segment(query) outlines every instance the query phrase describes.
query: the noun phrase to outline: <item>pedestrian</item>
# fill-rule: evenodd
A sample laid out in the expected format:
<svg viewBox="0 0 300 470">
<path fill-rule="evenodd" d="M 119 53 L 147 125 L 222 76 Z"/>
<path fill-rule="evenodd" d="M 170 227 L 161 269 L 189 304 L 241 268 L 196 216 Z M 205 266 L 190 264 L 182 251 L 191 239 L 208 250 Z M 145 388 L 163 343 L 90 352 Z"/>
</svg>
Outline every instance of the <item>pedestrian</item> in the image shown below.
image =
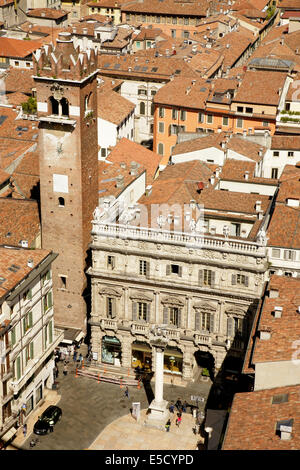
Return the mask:
<svg viewBox="0 0 300 470">
<path fill-rule="evenodd" d="M 179 428 L 180 422 L 181 424 L 182 418 L 181 413 L 178 413 L 177 415 L 176 424 Z"/>
<path fill-rule="evenodd" d="M 129 398 L 129 390 L 127 386 L 126 385 L 125 392 L 124 393 L 125 397 Z"/>
<path fill-rule="evenodd" d="M 66 361 L 65 360 L 63 371 L 64 376 L 66 376 L 68 372 L 68 366 Z"/>
<path fill-rule="evenodd" d="M 75 348 L 74 350 L 73 357 L 73 361 L 76 362 L 77 358 L 77 352 Z"/>
<path fill-rule="evenodd" d="M 78 362 L 79 360 L 80 367 L 82 367 L 83 357 L 81 353 L 80 354 L 78 358 Z"/>
<path fill-rule="evenodd" d="M 186 401 L 185 400 L 182 406 L 182 411 L 185 412 L 186 412 L 187 408 L 188 405 Z"/>
<path fill-rule="evenodd" d="M 56 365 L 54 370 L 55 374 L 55 379 L 57 379 L 59 374 L 59 370 L 57 366 Z"/>
<path fill-rule="evenodd" d="M 169 408 L 170 413 L 174 413 L 175 406 L 174 405 L 172 401 Z"/>
<path fill-rule="evenodd" d="M 182 403 L 180 398 L 178 398 L 175 404 L 176 407 L 179 412 L 181 412 L 182 408 Z"/>
<path fill-rule="evenodd" d="M 27 433 L 27 425 L 26 422 L 23 426 L 23 431 L 24 439 L 26 437 Z"/>
<path fill-rule="evenodd" d="M 166 432 L 169 432 L 171 423 L 170 419 L 169 419 L 166 424 L 166 426 L 165 424 Z"/>
</svg>

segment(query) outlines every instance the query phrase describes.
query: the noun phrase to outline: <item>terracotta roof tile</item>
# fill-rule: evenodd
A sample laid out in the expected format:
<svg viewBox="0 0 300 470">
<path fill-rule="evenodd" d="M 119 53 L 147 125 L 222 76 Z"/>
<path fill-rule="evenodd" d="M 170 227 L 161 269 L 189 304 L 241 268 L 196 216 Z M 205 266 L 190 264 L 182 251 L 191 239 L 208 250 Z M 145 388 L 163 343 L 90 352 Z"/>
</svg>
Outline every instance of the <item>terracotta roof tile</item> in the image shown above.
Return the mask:
<svg viewBox="0 0 300 470">
<path fill-rule="evenodd" d="M 4 81 L 6 92 L 17 92 L 26 94 L 30 95 L 32 94 L 32 90 L 35 86 L 32 76 L 32 70 L 26 69 L 21 69 L 10 67 L 6 71 L 2 73 L 1 78 Z"/>
<path fill-rule="evenodd" d="M 6 280 L 1 283 L 2 293 L 5 293 L 13 289 L 38 265 L 51 253 L 47 250 L 35 249 L 36 250 L 18 249 L 0 247 L 0 278 L 4 278 Z M 30 258 L 33 262 L 34 268 L 28 267 L 28 261 Z M 8 269 L 13 265 L 17 267 L 12 270 Z"/>
<path fill-rule="evenodd" d="M 188 2 L 183 3 L 172 0 L 166 0 L 162 1 L 158 0 L 144 0 L 142 3 L 138 2 L 134 3 L 128 2 L 122 5 L 122 11 L 127 12 L 145 13 L 177 15 L 187 15 L 191 16 L 202 17 L 206 16 L 206 12 L 208 7 L 207 1 L 204 0 L 200 1 L 196 0 L 192 0 Z"/>
<path fill-rule="evenodd" d="M 42 43 L 40 40 L 24 40 L 16 39 L 5 37 L 0 37 L 0 57 L 25 58 L 29 56 L 39 48 L 41 47 Z"/>
<path fill-rule="evenodd" d="M 117 125 L 121 124 L 134 110 L 135 106 L 132 102 L 123 97 L 118 93 L 112 90 L 101 90 L 101 88 L 98 88 L 98 118 L 108 121 Z"/>
<path fill-rule="evenodd" d="M 147 184 L 151 184 L 157 173 L 161 159 L 162 157 L 156 153 L 149 150 L 145 147 L 129 140 L 123 137 L 119 142 L 113 149 L 108 156 L 107 159 L 108 162 L 116 163 L 120 163 L 122 162 L 129 166 L 132 160 L 136 162 L 146 169 L 146 178 Z"/>
<path fill-rule="evenodd" d="M 224 441 L 222 446 L 222 450 L 285 450 L 298 450 L 300 443 L 300 415 L 299 400 L 300 386 L 291 386 L 289 387 L 281 387 L 245 393 L 239 393 L 235 394 L 230 414 Z M 293 419 L 293 423 L 292 436 L 290 440 L 282 440 L 279 435 L 276 435 L 276 428 L 277 422 L 288 419 Z M 272 404 L 272 397 L 280 394 L 288 394 L 288 402 L 276 404 Z"/>
<path fill-rule="evenodd" d="M 36 18 L 57 19 L 63 18 L 63 17 L 68 15 L 70 13 L 64 10 L 51 8 L 35 8 L 33 9 L 29 9 L 29 11 L 27 11 L 27 16 L 30 17 Z"/>
<path fill-rule="evenodd" d="M 20 246 L 20 240 L 27 240 L 30 248 L 34 243 L 40 232 L 40 225 L 39 210 L 37 202 L 32 200 L 18 200 L 10 198 L 0 198 L 0 244 L 4 244 L 16 246 Z"/>
<path fill-rule="evenodd" d="M 237 102 L 259 104 L 264 104 L 277 106 L 279 102 L 280 96 L 279 90 L 282 90 L 288 73 L 265 71 L 247 71 L 245 74 L 241 85 L 237 92 L 236 96 L 233 98 L 233 102 Z"/>
</svg>

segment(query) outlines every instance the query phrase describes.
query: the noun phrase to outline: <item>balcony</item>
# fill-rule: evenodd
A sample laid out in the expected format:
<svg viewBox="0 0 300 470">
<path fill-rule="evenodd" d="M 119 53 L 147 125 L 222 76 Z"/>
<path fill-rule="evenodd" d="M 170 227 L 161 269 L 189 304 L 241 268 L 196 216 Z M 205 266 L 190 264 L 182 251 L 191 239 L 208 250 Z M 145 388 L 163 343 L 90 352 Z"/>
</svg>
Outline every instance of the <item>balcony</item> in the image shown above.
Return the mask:
<svg viewBox="0 0 300 470">
<path fill-rule="evenodd" d="M 102 330 L 107 330 L 115 332 L 118 330 L 118 322 L 117 320 L 109 319 L 101 319 L 100 322 L 100 326 Z"/>
<path fill-rule="evenodd" d="M 131 326 L 131 330 L 132 334 L 137 335 L 142 335 L 148 337 L 149 331 L 149 325 L 145 323 L 146 324 L 140 323 L 137 322 L 137 323 L 133 322 Z"/>
<path fill-rule="evenodd" d="M 298 112 L 287 111 L 281 110 L 283 111 L 280 111 L 276 118 L 276 127 L 289 128 L 295 128 L 295 131 L 300 131 L 300 113 Z"/>
<path fill-rule="evenodd" d="M 59 115 L 52 114 L 54 115 L 42 116 L 39 117 L 39 121 L 44 122 L 61 124 L 73 126 L 75 127 L 77 121 L 73 119 L 71 119 L 67 116 Z"/>
<path fill-rule="evenodd" d="M 208 333 L 195 333 L 194 336 L 194 342 L 196 346 L 201 345 L 203 345 L 210 346 L 212 342 L 212 338 L 210 334 Z"/>
</svg>

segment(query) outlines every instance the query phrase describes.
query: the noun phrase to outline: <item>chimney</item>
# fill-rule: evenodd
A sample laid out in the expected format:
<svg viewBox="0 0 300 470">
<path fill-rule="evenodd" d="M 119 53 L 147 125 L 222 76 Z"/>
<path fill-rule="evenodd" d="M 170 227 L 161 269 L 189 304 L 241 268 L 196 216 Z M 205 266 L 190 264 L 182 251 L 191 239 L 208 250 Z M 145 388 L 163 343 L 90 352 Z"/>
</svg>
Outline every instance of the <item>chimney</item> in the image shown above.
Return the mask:
<svg viewBox="0 0 300 470">
<path fill-rule="evenodd" d="M 190 199 L 190 207 L 191 209 L 195 209 L 196 207 L 196 201 L 192 199 L 191 201 Z"/>
<path fill-rule="evenodd" d="M 215 177 L 213 174 L 210 178 L 210 181 L 211 185 L 214 185 L 215 181 Z"/>
<path fill-rule="evenodd" d="M 263 155 L 263 148 L 260 148 L 258 153 L 260 157 Z"/>
<path fill-rule="evenodd" d="M 219 178 L 219 176 L 221 172 L 221 167 L 217 167 L 219 168 L 216 168 L 215 172 L 216 174 L 216 178 Z"/>
<path fill-rule="evenodd" d="M 192 54 L 196 54 L 197 52 L 197 45 L 193 45 L 192 48 Z"/>
<path fill-rule="evenodd" d="M 124 186 L 124 176 L 122 175 L 118 175 L 116 178 L 116 187 L 119 188 L 123 188 Z"/>
<path fill-rule="evenodd" d="M 138 171 L 138 164 L 136 162 L 132 161 L 130 165 L 130 175 L 135 176 L 137 175 Z"/>
<path fill-rule="evenodd" d="M 275 306 L 274 309 L 274 317 L 277 318 L 281 318 L 282 314 L 282 312 L 283 308 L 279 306 Z"/>
<path fill-rule="evenodd" d="M 33 259 L 29 258 L 27 262 L 27 266 L 31 268 L 35 267 L 34 266 L 34 264 Z"/>
<path fill-rule="evenodd" d="M 244 178 L 246 180 L 250 179 L 249 178 L 249 171 L 245 171 Z"/>
<path fill-rule="evenodd" d="M 150 196 L 150 195 L 152 192 L 152 185 L 148 185 L 147 187 L 146 185 L 145 194 L 146 196 Z"/>
<path fill-rule="evenodd" d="M 261 201 L 256 201 L 255 206 L 255 208 L 256 212 L 260 212 L 261 210 Z"/>
</svg>

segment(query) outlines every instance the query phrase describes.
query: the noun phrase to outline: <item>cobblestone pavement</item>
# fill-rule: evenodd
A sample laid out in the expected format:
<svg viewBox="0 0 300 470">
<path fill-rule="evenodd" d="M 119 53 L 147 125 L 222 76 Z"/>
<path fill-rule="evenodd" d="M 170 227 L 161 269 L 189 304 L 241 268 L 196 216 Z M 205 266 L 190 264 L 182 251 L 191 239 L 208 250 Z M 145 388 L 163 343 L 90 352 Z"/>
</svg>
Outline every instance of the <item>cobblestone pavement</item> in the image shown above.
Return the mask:
<svg viewBox="0 0 300 470">
<path fill-rule="evenodd" d="M 62 372 L 63 365 L 59 363 L 58 393 L 50 390 L 42 407 L 35 411 L 28 421 L 28 434 L 24 440 L 21 428 L 17 437 L 12 444 L 18 448 L 24 450 L 79 450 L 91 448 L 110 448 L 111 438 L 110 432 L 119 436 L 118 443 L 120 449 L 139 449 L 141 435 L 146 448 L 150 449 L 149 444 L 154 446 L 151 450 L 161 449 L 161 436 L 169 436 L 169 444 L 167 443 L 167 449 L 177 448 L 195 448 L 196 440 L 192 438 L 192 428 L 195 421 L 189 411 L 183 416 L 182 427 L 178 429 L 173 423 L 169 433 L 162 434 L 164 431 L 151 430 L 134 421 L 130 414 L 131 402 L 140 402 L 142 411 L 148 407 L 149 390 L 145 391 L 144 386 L 139 389 L 135 387 L 129 387 L 130 394 L 129 399 L 124 396 L 124 390 L 117 385 L 102 382 L 81 376 L 76 377 L 74 364 L 70 362 L 68 375 L 64 376 Z M 49 404 L 57 404 L 62 410 L 62 419 L 54 426 L 54 432 L 44 436 L 36 436 L 32 434 L 33 425 L 37 418 Z M 210 383 L 198 383 L 188 387 L 166 384 L 164 388 L 164 398 L 169 401 L 175 400 L 179 397 L 191 404 L 191 395 L 207 396 L 210 388 Z M 183 427 L 189 429 L 188 433 L 192 440 L 191 447 L 185 447 L 184 442 L 180 443 L 180 439 L 185 433 Z M 124 430 L 128 425 L 132 428 L 132 436 L 136 435 L 138 442 L 131 439 L 122 438 Z M 158 435 L 157 444 L 153 438 L 150 443 L 146 443 L 145 436 L 151 436 L 153 431 Z M 29 444 L 31 439 L 37 437 L 39 441 L 35 447 L 31 448 Z M 151 382 L 150 391 L 154 389 L 154 383 Z M 107 436 L 110 443 L 102 439 Z M 178 434 L 174 440 L 174 433 Z"/>
</svg>

